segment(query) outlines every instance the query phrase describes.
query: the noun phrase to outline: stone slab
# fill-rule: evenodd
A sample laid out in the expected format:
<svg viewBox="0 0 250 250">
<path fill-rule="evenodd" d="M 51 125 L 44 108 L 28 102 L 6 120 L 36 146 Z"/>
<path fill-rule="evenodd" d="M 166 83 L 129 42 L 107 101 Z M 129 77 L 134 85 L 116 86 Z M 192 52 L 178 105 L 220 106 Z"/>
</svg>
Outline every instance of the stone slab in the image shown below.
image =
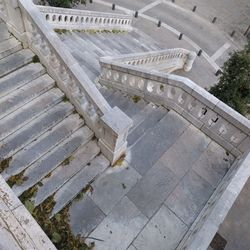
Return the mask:
<svg viewBox="0 0 250 250">
<path fill-rule="evenodd" d="M 196 218 L 212 194 L 214 189 L 211 185 L 198 175 L 191 169 L 184 177 L 172 193 L 168 198 L 165 203 L 186 225 L 190 226 Z"/>
<path fill-rule="evenodd" d="M 187 226 L 172 212 L 168 208 L 163 205 L 160 209 L 152 218 L 136 238 L 133 243 L 137 250 L 150 250 L 154 249 L 161 250 L 173 250 L 175 249 L 187 230 Z"/>
<path fill-rule="evenodd" d="M 108 249 L 111 250 L 126 250 L 136 236 L 141 230 L 147 222 L 146 218 L 127 197 L 124 197 L 113 209 L 110 213 L 97 227 L 88 237 L 93 237 L 101 240 L 101 241 L 89 239 L 86 241 L 89 243 L 95 241 L 95 249 L 98 250 Z"/>
<path fill-rule="evenodd" d="M 205 135 L 196 128 L 194 126 L 190 125 L 180 137 L 176 141 L 170 149 L 164 154 L 162 156 L 160 160 L 162 162 L 168 166 L 168 168 L 172 170 L 178 178 L 182 178 L 192 166 L 199 158 L 201 155 L 207 148 L 211 140 Z"/>
<path fill-rule="evenodd" d="M 90 232 L 96 228 L 96 226 L 100 224 L 101 222 L 105 217 L 105 215 L 95 203 L 86 195 L 80 200 L 74 201 L 69 210 L 70 220 L 71 229 L 75 236 L 79 234 L 86 237 Z"/>
<path fill-rule="evenodd" d="M 167 113 L 167 110 L 162 108 L 157 108 L 159 109 L 155 109 L 154 112 L 152 112 L 148 114 L 146 113 L 142 122 L 132 130 L 128 136 L 128 146 L 132 146 L 135 142 L 145 134 L 148 129 L 152 129 Z"/>
<path fill-rule="evenodd" d="M 178 180 L 175 175 L 166 165 L 161 162 L 157 162 L 143 177 L 129 192 L 127 195 L 128 197 L 140 210 L 145 215 L 149 218 L 157 211 L 165 200 L 175 187 L 178 182 Z"/>
<path fill-rule="evenodd" d="M 189 124 L 186 120 L 173 111 L 170 111 L 163 119 L 156 124 L 156 126 L 137 142 L 130 150 L 126 159 L 130 162 L 131 165 L 142 175 L 146 173 L 156 162 L 171 146 L 174 143 L 187 127 Z"/>
<path fill-rule="evenodd" d="M 136 184 L 141 177 L 135 170 L 125 162 L 120 166 L 116 166 L 108 169 L 92 184 L 93 192 L 89 194 L 91 198 L 101 209 L 107 215 L 112 209 L 130 189 L 132 187 Z"/>
<path fill-rule="evenodd" d="M 215 142 L 211 142 L 208 147 L 206 151 L 202 154 L 198 161 L 193 165 L 192 169 L 199 175 L 214 187 L 218 187 L 217 186 L 220 182 L 229 169 L 232 164 L 234 160 L 234 158 L 231 154 L 227 154 L 225 150 Z"/>
</svg>

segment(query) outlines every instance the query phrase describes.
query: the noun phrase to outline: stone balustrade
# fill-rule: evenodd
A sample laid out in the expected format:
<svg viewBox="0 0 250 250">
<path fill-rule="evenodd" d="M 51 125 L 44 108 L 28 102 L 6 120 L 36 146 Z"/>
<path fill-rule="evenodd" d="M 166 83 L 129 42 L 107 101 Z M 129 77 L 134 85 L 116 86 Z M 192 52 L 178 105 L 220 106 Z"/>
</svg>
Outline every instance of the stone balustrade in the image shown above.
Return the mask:
<svg viewBox="0 0 250 250">
<path fill-rule="evenodd" d="M 142 67 L 148 67 L 152 68 L 154 66 L 162 71 L 166 71 L 169 73 L 179 69 L 183 69 L 186 71 L 190 71 L 192 67 L 194 61 L 196 57 L 196 53 L 195 52 L 180 48 L 176 48 L 174 49 L 170 49 L 157 51 L 137 53 L 129 54 L 125 55 L 117 56 L 113 58 L 112 57 L 106 58 L 106 62 L 108 59 L 110 62 L 114 61 L 130 65 Z"/>
<path fill-rule="evenodd" d="M 141 97 L 156 104 L 165 106 L 166 108 L 174 110 L 202 131 L 236 157 L 236 160 L 222 180 L 205 206 L 182 240 L 177 248 L 179 250 L 186 250 L 207 249 L 215 234 L 218 230 L 220 225 L 223 221 L 240 193 L 250 175 L 250 121 L 238 113 L 187 78 L 175 75 L 163 73 L 138 67 L 115 61 L 112 62 L 108 59 L 102 59 L 100 63 L 102 67 L 100 78 L 100 83 L 116 88 L 131 95 L 136 95 Z"/>
<path fill-rule="evenodd" d="M 100 63 L 102 68 L 100 79 L 100 83 L 119 89 L 131 95 L 136 95 L 141 97 L 156 104 L 165 106 L 166 108 L 174 110 L 186 119 L 235 156 L 238 156 L 246 152 L 250 147 L 250 121 L 238 113 L 190 80 L 184 77 L 141 68 L 118 62 L 111 63 L 110 59 L 103 58 Z"/>
<path fill-rule="evenodd" d="M 127 145 L 127 136 L 129 128 L 132 126 L 132 120 L 116 107 L 111 108 L 107 102 L 96 88 L 94 83 L 90 81 L 86 74 L 82 70 L 80 66 L 72 56 L 53 30 L 46 22 L 37 7 L 31 0 L 12 0 L 12 2 L 6 0 L 5 3 L 7 15 L 6 21 L 8 29 L 15 34 L 17 38 L 23 42 L 25 46 L 30 48 L 39 58 L 41 62 L 46 68 L 49 74 L 56 82 L 58 86 L 65 94 L 70 101 L 75 107 L 78 112 L 83 116 L 86 123 L 95 133 L 96 137 L 99 138 L 99 144 L 104 155 L 113 163 L 122 155 L 125 153 Z M 22 23 L 23 27 L 16 29 Z M 121 119 L 123 122 L 119 122 Z"/>
<path fill-rule="evenodd" d="M 130 15 L 120 14 L 106 13 L 100 12 L 71 9 L 59 8 L 47 6 L 38 6 L 40 11 L 48 22 L 52 25 L 53 28 L 58 29 L 76 29 L 80 30 L 87 29 L 105 29 L 110 30 L 114 29 L 121 30 L 132 30 L 132 25 L 131 27 L 133 17 Z"/>
</svg>

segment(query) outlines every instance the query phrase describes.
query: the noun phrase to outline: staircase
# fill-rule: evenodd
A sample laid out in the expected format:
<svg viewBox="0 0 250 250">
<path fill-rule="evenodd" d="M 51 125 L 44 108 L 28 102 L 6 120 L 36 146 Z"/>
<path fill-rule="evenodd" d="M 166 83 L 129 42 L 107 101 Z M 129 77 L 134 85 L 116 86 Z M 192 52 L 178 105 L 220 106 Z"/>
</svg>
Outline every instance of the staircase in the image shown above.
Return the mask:
<svg viewBox="0 0 250 250">
<path fill-rule="evenodd" d="M 55 82 L 46 72 L 45 68 L 39 63 L 37 58 L 31 50 L 22 48 L 21 43 L 14 38 L 7 30 L 5 24 L 1 21 L 0 26 L 0 138 L 0 168 L 1 174 L 11 187 L 17 196 L 21 196 L 26 191 L 33 187 L 37 188 L 37 196 L 32 198 L 36 207 L 53 194 L 60 203 L 55 208 L 54 214 L 64 208 L 84 187 L 109 166 L 109 162 L 101 153 L 93 132 L 84 124 L 84 120 L 77 113 L 62 91 L 57 87 Z M 77 179 L 80 183 L 67 195 L 67 190 Z M 64 193 L 62 203 L 60 193 Z"/>
<path fill-rule="evenodd" d="M 88 236 L 87 243 L 95 241 L 95 249 L 171 249 L 177 246 L 229 169 L 235 158 L 182 117 L 172 110 L 147 102 L 135 95 L 129 96 L 117 90 L 99 85 L 96 80 L 100 73 L 99 58 L 105 56 L 161 49 L 154 40 L 138 30 L 127 33 L 100 33 L 68 32 L 60 34 L 60 37 L 92 81 L 96 81 L 97 87 L 112 107 L 117 106 L 134 120 L 128 135 L 128 148 L 124 159 L 120 159 L 112 169 L 107 159 L 102 155 L 93 132 L 85 124 L 72 105 L 45 70 L 31 50 L 22 48 L 21 44 L 8 32 L 4 23 L 0 23 L 1 36 L 0 41 L 0 170 L 3 177 L 12 188 L 16 195 L 20 197 L 30 190 L 35 190 L 29 199 L 35 207 L 44 204 L 52 196 L 54 204 L 49 217 L 54 217 L 66 207 L 68 208 L 69 224 L 74 235 Z M 80 199 L 74 199 L 83 192 L 87 194 Z"/>
<path fill-rule="evenodd" d="M 137 96 L 130 96 L 117 90 L 100 85 L 97 81 L 100 71 L 99 58 L 103 56 L 110 56 L 148 51 L 161 49 L 153 39 L 140 31 L 136 30 L 128 33 L 110 33 L 100 32 L 94 33 L 71 31 L 59 35 L 61 39 L 68 47 L 72 54 L 93 82 L 95 81 L 100 91 L 112 107 L 117 106 L 133 120 L 133 126 L 128 133 L 128 149 L 124 161 L 119 162 L 117 168 L 107 170 L 92 183 L 92 192 L 81 200 L 75 202 L 69 210 L 71 227 L 75 235 L 79 234 L 103 240 L 95 240 L 96 249 L 173 249 L 177 246 L 200 212 L 234 161 L 234 157 L 175 112 L 145 101 Z M 136 225 L 130 224 L 131 217 Z M 62 191 L 58 197 L 63 197 Z M 171 238 L 174 233 L 175 239 Z M 90 242 L 94 240 L 86 240 Z"/>
</svg>

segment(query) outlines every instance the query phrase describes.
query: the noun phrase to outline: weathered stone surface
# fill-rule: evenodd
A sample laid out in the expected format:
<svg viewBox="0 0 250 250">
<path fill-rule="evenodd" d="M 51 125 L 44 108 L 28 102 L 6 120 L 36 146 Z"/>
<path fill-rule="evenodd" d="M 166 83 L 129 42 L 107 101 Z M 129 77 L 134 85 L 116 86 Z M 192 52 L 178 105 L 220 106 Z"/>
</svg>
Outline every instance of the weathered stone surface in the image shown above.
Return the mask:
<svg viewBox="0 0 250 250">
<path fill-rule="evenodd" d="M 43 179 L 42 184 L 39 188 L 34 199 L 34 202 L 36 206 L 38 205 L 48 197 L 58 190 L 64 184 L 88 164 L 90 164 L 94 157 L 100 152 L 100 148 L 95 143 L 91 141 L 78 149 L 75 153 L 71 155 L 68 162 L 62 164 L 53 171 L 49 177 Z M 88 132 L 90 137 L 94 134 L 86 127 L 86 140 Z"/>
<path fill-rule="evenodd" d="M 134 241 L 133 244 L 138 250 L 150 250 L 154 249 L 161 250 L 174 250 L 177 246 L 180 241 L 187 230 L 187 226 L 172 212 L 168 208 L 163 205 L 160 209 L 152 218 L 145 227 L 140 233 Z"/>
<path fill-rule="evenodd" d="M 37 64 L 31 63 L 9 74 L 2 78 L 0 78 L 0 97 L 1 97 L 28 83 L 39 77 L 43 74 L 45 73 L 45 71 L 44 67 L 40 64 L 36 63 Z"/>
<path fill-rule="evenodd" d="M 54 201 L 55 199 L 56 203 L 52 212 L 52 216 L 58 212 L 74 198 L 80 192 L 85 188 L 90 188 L 91 190 L 91 184 L 99 174 L 101 174 L 109 165 L 110 164 L 108 160 L 102 155 L 101 155 L 97 157 L 91 162 L 91 164 L 85 167 L 72 178 L 62 187 L 56 192 L 54 196 Z"/>
<path fill-rule="evenodd" d="M 173 172 L 165 165 L 161 162 L 157 162 L 143 177 L 129 192 L 127 196 L 140 210 L 145 215 L 149 218 L 158 210 L 161 205 L 172 191 L 178 182 L 178 180 Z"/>
<path fill-rule="evenodd" d="M 69 136 L 83 125 L 83 122 L 79 115 L 71 115 L 65 119 L 50 130 L 45 133 L 36 140 L 31 143 L 25 147 L 13 156 L 9 162 L 8 168 L 3 171 L 2 176 L 6 179 L 12 175 L 16 175 L 28 167 L 37 160 L 45 154 L 50 150 L 57 146 L 58 144 Z M 86 130 L 86 135 L 88 132 L 90 137 L 93 133 L 87 128 L 83 128 Z"/>
<path fill-rule="evenodd" d="M 165 203 L 169 207 L 186 225 L 190 226 L 214 191 L 214 188 L 192 170 L 186 174 L 176 188 L 168 198 Z"/>
<path fill-rule="evenodd" d="M 0 35 L 1 33 L 0 41 L 3 41 L 10 38 L 11 36 L 9 32 L 8 31 L 6 24 L 3 22 L 1 22 L 0 25 Z"/>
<path fill-rule="evenodd" d="M 0 249 L 7 249 L 11 250 L 22 249 L 43 249 L 54 250 L 55 248 L 46 235 L 35 221 L 34 219 L 16 196 L 11 189 L 0 175 L 0 232 L 1 238 L 0 245 Z"/>
<path fill-rule="evenodd" d="M 188 170 L 192 168 L 192 166 L 199 158 L 203 152 L 207 149 L 208 145 L 211 140 L 205 135 L 193 126 L 191 124 L 186 131 L 179 137 L 173 145 L 160 159 L 160 161 L 168 166 L 168 168 L 172 170 L 178 178 L 183 177 Z"/>
<path fill-rule="evenodd" d="M 0 43 L 0 59 L 1 59 L 15 52 L 16 52 L 23 48 L 22 47 L 21 43 L 15 38 L 13 37 L 8 38 L 10 39 L 5 40 Z"/>
<path fill-rule="evenodd" d="M 13 134 L 2 141 L 2 146 L 0 150 L 0 157 L 3 158 L 8 157 L 15 153 L 17 150 L 22 148 L 30 142 L 54 126 L 61 121 L 68 115 L 71 113 L 73 108 L 71 104 L 67 103 L 60 103 L 54 108 L 52 110 L 47 112 L 43 115 L 29 124 L 29 126 L 23 128 L 14 133 Z"/>
<path fill-rule="evenodd" d="M 113 209 L 109 214 L 97 227 L 88 237 L 94 237 L 103 241 L 88 239 L 87 242 L 95 242 L 95 249 L 98 250 L 108 249 L 111 250 L 124 250 L 128 248 L 132 241 L 144 226 L 148 220 L 146 218 L 127 197 L 124 197 Z"/>
<path fill-rule="evenodd" d="M 131 146 L 144 135 L 148 129 L 152 129 L 167 113 L 167 110 L 163 108 L 160 108 L 155 110 L 147 116 L 144 116 L 144 120 L 140 123 L 140 125 L 134 128 L 130 133 L 128 137 L 128 146 Z"/>
<path fill-rule="evenodd" d="M 73 202 L 69 209 L 70 221 L 71 229 L 74 234 L 77 235 L 79 234 L 83 236 L 87 236 L 92 230 L 96 228 L 97 225 L 101 223 L 101 222 L 105 217 L 105 215 L 101 210 L 88 196 L 84 196 L 81 200 L 77 200 Z"/>
<path fill-rule="evenodd" d="M 23 49 L 23 50 L 17 52 L 4 58 L 0 61 L 0 77 L 1 77 L 19 68 L 32 61 L 34 54 L 31 50 L 27 49 Z"/>
<path fill-rule="evenodd" d="M 111 210 L 121 199 L 130 189 L 130 188 L 134 186 L 141 177 L 136 171 L 125 162 L 120 166 L 116 166 L 112 168 L 107 169 L 93 184 L 93 193 L 89 194 L 91 198 L 102 210 L 107 215 Z"/>
<path fill-rule="evenodd" d="M 227 155 L 226 151 L 216 143 L 215 142 L 211 142 L 208 147 L 206 151 L 202 154 L 198 161 L 193 165 L 192 169 L 199 175 L 214 187 L 218 187 L 217 186 L 222 179 L 223 177 L 229 169 L 232 163 L 233 163 L 234 157 L 230 154 Z"/>
<path fill-rule="evenodd" d="M 30 166 L 24 172 L 23 176 L 26 180 L 22 184 L 13 186 L 13 191 L 19 196 L 26 190 L 34 185 L 38 182 L 62 163 L 66 159 L 71 156 L 74 151 L 82 145 L 84 145 L 90 139 L 89 134 L 85 137 L 86 135 L 84 129 L 80 129 L 74 133 L 67 139 L 62 142 L 59 146 L 54 149 L 47 155 L 46 155 Z"/>
<path fill-rule="evenodd" d="M 53 90 L 47 92 L 38 98 L 23 106 L 21 110 L 17 110 L 6 117 L 0 120 L 0 140 L 3 139 L 32 120 L 39 116 L 55 105 L 61 101 L 64 95 L 59 89 L 51 89 Z"/>
<path fill-rule="evenodd" d="M 2 98 L 0 102 L 0 118 L 1 118 L 21 107 L 35 98 L 44 93 L 54 86 L 54 80 L 52 79 L 47 75 L 43 75 L 30 83 L 24 86 L 10 94 L 5 97 Z"/>
<path fill-rule="evenodd" d="M 127 159 L 134 168 L 142 175 L 146 173 L 155 163 L 171 146 L 174 143 L 187 127 L 189 123 L 176 113 L 171 111 L 163 118 L 163 119 L 156 124 L 156 126 L 137 142 L 133 148 L 131 148 Z"/>
</svg>

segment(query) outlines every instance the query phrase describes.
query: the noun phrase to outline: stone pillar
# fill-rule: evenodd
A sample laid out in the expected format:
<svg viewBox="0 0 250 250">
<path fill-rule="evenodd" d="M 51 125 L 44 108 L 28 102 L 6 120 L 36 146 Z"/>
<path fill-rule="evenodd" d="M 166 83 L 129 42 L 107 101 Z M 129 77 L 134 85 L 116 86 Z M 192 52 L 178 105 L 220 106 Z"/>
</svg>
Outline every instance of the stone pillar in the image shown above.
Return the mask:
<svg viewBox="0 0 250 250">
<path fill-rule="evenodd" d="M 127 145 L 127 140 L 128 132 L 133 123 L 131 119 L 117 107 L 115 107 L 101 117 L 101 126 L 103 129 L 101 136 L 99 140 L 99 145 L 103 154 L 108 158 L 112 165 L 123 155 L 126 153 Z"/>
<path fill-rule="evenodd" d="M 196 57 L 196 53 L 192 51 L 193 52 L 190 52 L 187 56 L 187 58 L 183 68 L 184 68 L 184 72 L 185 70 L 186 72 L 191 70 L 193 63 Z"/>
<path fill-rule="evenodd" d="M 18 1 L 16 0 L 4 0 L 7 14 L 6 23 L 9 31 L 16 37 L 21 41 L 24 43 L 24 47 L 26 47 L 26 40 L 25 29 L 23 20 L 20 8 L 19 9 Z M 26 0 L 31 2 L 29 3 L 32 4 L 34 3 L 30 0 Z"/>
</svg>

